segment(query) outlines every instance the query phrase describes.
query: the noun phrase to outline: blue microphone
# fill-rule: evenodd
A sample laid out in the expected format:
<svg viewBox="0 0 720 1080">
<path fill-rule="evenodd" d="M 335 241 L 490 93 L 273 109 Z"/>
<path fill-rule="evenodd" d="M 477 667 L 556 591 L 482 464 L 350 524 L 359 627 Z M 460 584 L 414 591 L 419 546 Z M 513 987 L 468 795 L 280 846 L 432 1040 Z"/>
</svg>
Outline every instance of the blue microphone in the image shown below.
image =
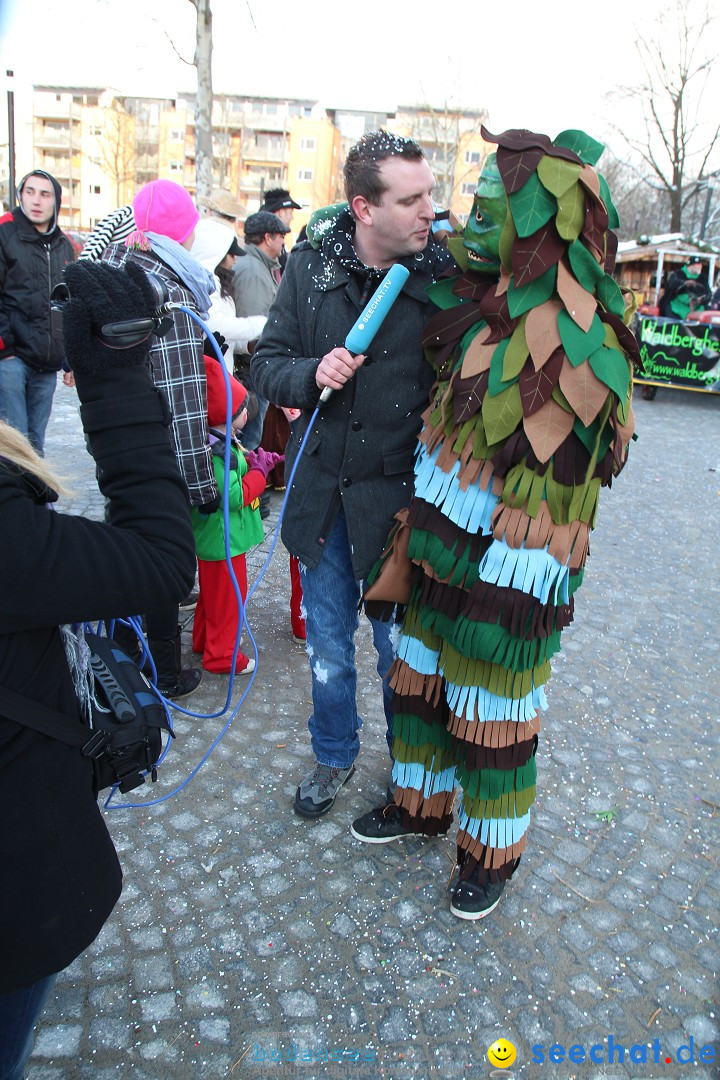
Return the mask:
<svg viewBox="0 0 720 1080">
<path fill-rule="evenodd" d="M 388 271 L 346 337 L 344 345 L 347 350 L 355 355 L 366 353 L 375 336 L 402 289 L 409 275 L 408 269 L 400 264 L 394 264 Z M 328 401 L 333 391 L 332 387 L 325 387 L 320 396 L 319 403 L 324 404 Z"/>
</svg>

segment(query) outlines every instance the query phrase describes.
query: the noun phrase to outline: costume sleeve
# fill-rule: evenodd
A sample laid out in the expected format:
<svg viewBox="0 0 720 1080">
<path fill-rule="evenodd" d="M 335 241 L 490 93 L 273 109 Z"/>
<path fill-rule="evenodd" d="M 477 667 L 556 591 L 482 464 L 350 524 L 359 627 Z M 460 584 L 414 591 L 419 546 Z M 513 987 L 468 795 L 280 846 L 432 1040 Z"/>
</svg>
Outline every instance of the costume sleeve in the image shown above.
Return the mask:
<svg viewBox="0 0 720 1080">
<path fill-rule="evenodd" d="M 262 396 L 282 407 L 314 409 L 319 401 L 320 391 L 315 380 L 315 374 L 321 358 L 303 356 L 303 339 L 299 309 L 303 304 L 307 321 L 308 296 L 299 294 L 297 272 L 298 258 L 291 255 L 274 302 L 270 310 L 267 323 L 251 363 L 251 377 L 255 388 Z"/>
<path fill-rule="evenodd" d="M 12 633 L 70 622 L 80 622 L 158 608 L 179 601 L 191 586 L 196 567 L 186 488 L 179 473 L 168 433 L 169 412 L 164 398 L 153 385 L 147 368 L 140 366 L 93 374 L 75 373 L 84 429 L 97 464 L 100 489 L 109 500 L 109 524 L 55 511 L 29 497 L 26 483 L 13 467 L 3 462 L 0 468 L 0 587 L 4 599 L 0 609 L 0 633 Z"/>
<path fill-rule="evenodd" d="M 266 487 L 266 478 L 260 470 L 256 469 L 250 469 L 242 479 L 243 501 L 243 505 L 247 506 L 262 495 Z"/>
</svg>

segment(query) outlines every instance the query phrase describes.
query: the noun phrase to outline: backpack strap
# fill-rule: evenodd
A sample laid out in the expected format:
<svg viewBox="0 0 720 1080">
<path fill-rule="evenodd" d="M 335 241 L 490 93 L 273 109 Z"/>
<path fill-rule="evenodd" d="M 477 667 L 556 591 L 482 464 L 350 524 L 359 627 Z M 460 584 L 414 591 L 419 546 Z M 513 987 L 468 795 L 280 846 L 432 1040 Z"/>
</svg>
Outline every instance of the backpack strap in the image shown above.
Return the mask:
<svg viewBox="0 0 720 1080">
<path fill-rule="evenodd" d="M 105 731 L 92 731 L 72 721 L 64 714 L 36 702 L 25 696 L 0 686 L 0 712 L 13 721 L 69 745 L 80 749 L 85 756 L 96 757 L 101 753 L 108 737 Z"/>
</svg>

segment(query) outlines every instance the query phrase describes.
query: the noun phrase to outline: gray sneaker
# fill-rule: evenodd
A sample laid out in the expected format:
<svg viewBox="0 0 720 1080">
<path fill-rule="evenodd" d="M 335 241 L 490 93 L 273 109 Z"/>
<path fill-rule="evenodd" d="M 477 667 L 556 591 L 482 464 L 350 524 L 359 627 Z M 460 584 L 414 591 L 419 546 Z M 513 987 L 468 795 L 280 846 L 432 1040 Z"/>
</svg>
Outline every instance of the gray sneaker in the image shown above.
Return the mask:
<svg viewBox="0 0 720 1080">
<path fill-rule="evenodd" d="M 347 769 L 341 769 L 324 765 L 318 763 L 313 771 L 302 781 L 295 794 L 294 807 L 296 812 L 300 815 L 307 818 L 317 818 L 328 812 L 333 805 L 337 794 L 339 790 L 355 771 L 354 765 Z"/>
</svg>

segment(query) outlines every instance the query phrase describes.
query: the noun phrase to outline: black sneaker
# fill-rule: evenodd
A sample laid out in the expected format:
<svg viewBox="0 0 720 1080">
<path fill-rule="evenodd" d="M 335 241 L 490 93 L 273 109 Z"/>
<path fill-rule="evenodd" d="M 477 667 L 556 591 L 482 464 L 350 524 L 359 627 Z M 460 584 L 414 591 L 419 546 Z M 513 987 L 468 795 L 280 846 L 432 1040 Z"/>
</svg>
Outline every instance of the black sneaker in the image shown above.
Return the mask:
<svg viewBox="0 0 720 1080">
<path fill-rule="evenodd" d="M 313 771 L 302 782 L 296 791 L 294 803 L 295 811 L 300 815 L 307 818 L 316 818 L 325 814 L 331 809 L 339 790 L 355 771 L 354 765 L 347 769 L 343 769 L 322 765 L 318 763 Z"/>
<path fill-rule="evenodd" d="M 450 912 L 461 919 L 470 920 L 479 920 L 491 913 L 497 905 L 505 887 L 505 882 L 488 882 L 481 884 L 471 880 L 460 880 L 451 893 Z"/>
<path fill-rule="evenodd" d="M 351 833 L 357 839 L 363 842 L 375 844 L 382 844 L 390 842 L 405 836 L 420 836 L 424 835 L 403 824 L 399 807 L 393 801 L 384 806 L 371 810 L 354 821 L 351 826 Z"/>
</svg>

